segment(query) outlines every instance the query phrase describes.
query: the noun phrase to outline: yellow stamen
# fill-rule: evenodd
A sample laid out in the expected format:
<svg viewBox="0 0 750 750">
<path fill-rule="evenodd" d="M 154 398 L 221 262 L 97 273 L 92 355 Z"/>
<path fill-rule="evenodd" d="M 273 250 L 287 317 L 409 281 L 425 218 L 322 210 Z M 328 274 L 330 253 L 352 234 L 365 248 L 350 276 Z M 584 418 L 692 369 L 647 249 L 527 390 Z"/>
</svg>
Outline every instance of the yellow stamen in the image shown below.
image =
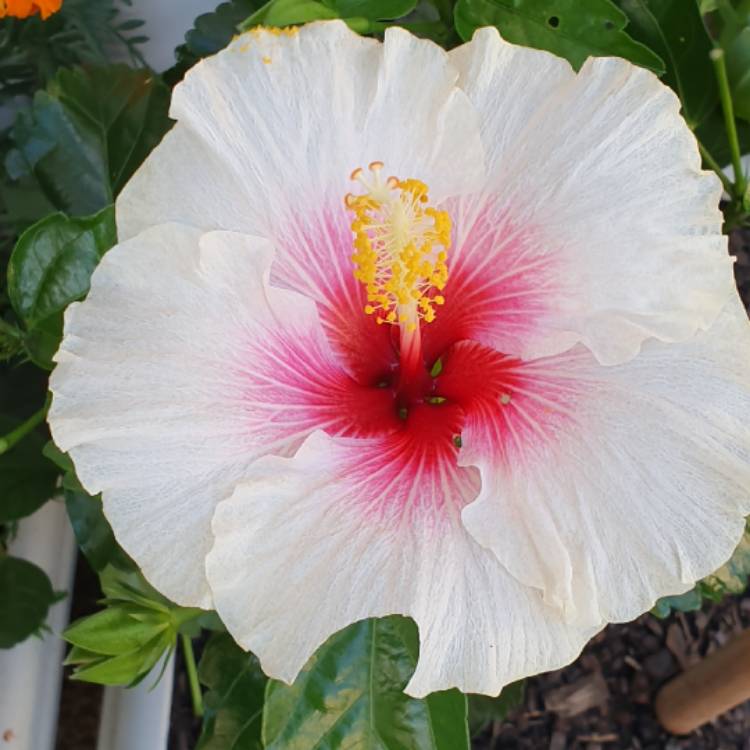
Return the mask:
<svg viewBox="0 0 750 750">
<path fill-rule="evenodd" d="M 376 322 L 400 325 L 407 331 L 415 331 L 420 320 L 428 323 L 436 319 L 435 307 L 445 304 L 445 297 L 440 293 L 445 287 L 448 276 L 447 257 L 451 242 L 451 220 L 448 212 L 429 207 L 428 186 L 417 179 L 400 180 L 392 176 L 384 181 L 381 174 L 384 164 L 376 161 L 369 165 L 370 176 L 366 178 L 362 169 L 356 168 L 350 178 L 364 188 L 364 193 L 345 195 L 345 205 L 352 213 L 354 275 L 365 287 L 367 294 L 366 314 L 376 316 Z"/>
<path fill-rule="evenodd" d="M 292 37 L 297 35 L 300 27 L 296 26 L 277 27 L 260 25 L 250 29 L 250 33 L 256 36 L 260 36 L 264 33 L 276 36 Z"/>
</svg>

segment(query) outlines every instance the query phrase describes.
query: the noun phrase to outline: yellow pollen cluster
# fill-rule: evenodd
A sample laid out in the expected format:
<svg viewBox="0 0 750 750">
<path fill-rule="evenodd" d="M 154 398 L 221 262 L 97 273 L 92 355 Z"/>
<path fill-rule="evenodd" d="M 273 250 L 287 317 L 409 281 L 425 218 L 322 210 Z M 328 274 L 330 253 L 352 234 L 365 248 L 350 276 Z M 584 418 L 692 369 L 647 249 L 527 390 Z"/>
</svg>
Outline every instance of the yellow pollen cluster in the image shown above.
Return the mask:
<svg viewBox="0 0 750 750">
<path fill-rule="evenodd" d="M 345 204 L 354 216 L 351 226 L 354 236 L 354 276 L 365 285 L 368 304 L 363 308 L 366 314 L 375 315 L 378 324 L 396 324 L 415 331 L 420 319 L 429 324 L 436 318 L 436 307 L 444 304 L 445 300 L 441 293 L 448 279 L 447 256 L 451 241 L 451 219 L 447 212 L 428 206 L 428 186 L 416 179 L 400 180 L 392 176 L 383 182 L 381 176 L 382 162 L 369 164 L 370 179 L 365 179 L 362 168 L 355 170 L 350 177 L 364 187 L 365 193 L 357 195 L 347 194 Z"/>
<path fill-rule="evenodd" d="M 256 36 L 259 36 L 266 33 L 276 36 L 292 37 L 297 35 L 300 27 L 296 26 L 277 27 L 260 25 L 250 29 L 250 33 Z"/>
</svg>

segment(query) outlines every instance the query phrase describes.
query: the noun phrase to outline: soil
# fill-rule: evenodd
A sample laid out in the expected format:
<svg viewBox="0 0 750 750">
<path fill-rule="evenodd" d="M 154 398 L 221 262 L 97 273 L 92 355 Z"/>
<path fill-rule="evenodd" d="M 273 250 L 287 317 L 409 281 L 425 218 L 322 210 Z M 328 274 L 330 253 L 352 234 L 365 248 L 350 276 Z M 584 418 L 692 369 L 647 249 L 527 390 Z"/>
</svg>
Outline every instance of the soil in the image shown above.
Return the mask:
<svg viewBox="0 0 750 750">
<path fill-rule="evenodd" d="M 684 669 L 721 646 L 750 624 L 750 592 L 741 597 L 733 597 L 694 613 L 677 613 L 662 621 L 648 613 L 632 623 L 609 626 L 588 644 L 580 658 L 565 669 L 531 678 L 528 682 L 524 703 L 503 722 L 497 722 L 472 743 L 476 750 L 656 750 L 750 750 L 750 700 L 687 736 L 675 737 L 661 729 L 654 714 L 653 701 L 660 687 Z"/>
<path fill-rule="evenodd" d="M 72 668 L 66 667 L 64 671 L 59 710 L 56 750 L 95 750 L 103 695 L 103 686 L 68 679 Z M 81 554 L 78 554 L 71 606 L 70 621 L 92 614 L 100 609 L 98 601 L 102 596 L 98 578 Z"/>
</svg>

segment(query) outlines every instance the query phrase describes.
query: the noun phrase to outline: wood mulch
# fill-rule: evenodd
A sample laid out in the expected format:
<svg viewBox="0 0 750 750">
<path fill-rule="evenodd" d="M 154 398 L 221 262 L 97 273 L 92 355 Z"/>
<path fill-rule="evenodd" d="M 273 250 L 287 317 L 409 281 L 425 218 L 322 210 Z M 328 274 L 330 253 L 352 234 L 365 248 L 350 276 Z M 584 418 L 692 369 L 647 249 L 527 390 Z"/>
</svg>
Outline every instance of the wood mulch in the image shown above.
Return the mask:
<svg viewBox="0 0 750 750">
<path fill-rule="evenodd" d="M 750 700 L 685 737 L 671 736 L 660 727 L 654 714 L 653 702 L 658 689 L 672 677 L 724 644 L 750 624 L 750 592 L 741 597 L 731 597 L 717 605 L 707 605 L 701 612 L 679 613 L 661 621 L 648 613 L 632 623 L 609 626 L 588 644 L 580 658 L 565 669 L 535 677 L 528 681 L 524 704 L 503 722 L 497 722 L 472 744 L 476 750 L 637 750 L 750 750 Z"/>
</svg>

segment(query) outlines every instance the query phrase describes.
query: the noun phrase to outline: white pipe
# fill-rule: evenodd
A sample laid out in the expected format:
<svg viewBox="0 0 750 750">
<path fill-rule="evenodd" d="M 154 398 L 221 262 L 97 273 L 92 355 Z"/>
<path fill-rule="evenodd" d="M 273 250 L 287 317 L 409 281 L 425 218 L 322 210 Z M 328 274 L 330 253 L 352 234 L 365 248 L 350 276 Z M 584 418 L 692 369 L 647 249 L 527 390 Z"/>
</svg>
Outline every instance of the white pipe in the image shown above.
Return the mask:
<svg viewBox="0 0 750 750">
<path fill-rule="evenodd" d="M 56 738 L 64 643 L 59 636 L 69 621 L 70 595 L 50 608 L 47 619 L 50 630 L 41 638 L 32 637 L 8 650 L 0 650 L 0 747 L 4 750 L 53 750 Z M 31 516 L 20 521 L 18 534 L 9 546 L 9 554 L 25 559 L 36 564 L 46 572 L 50 579 L 54 590 L 72 593 L 77 548 L 63 502 L 52 499 Z"/>
<path fill-rule="evenodd" d="M 153 684 L 159 671 L 160 664 L 135 688 L 121 688 L 109 687 L 105 689 L 97 746 L 97 750 L 166 750 L 169 730 L 174 674 L 174 656 L 172 656 L 161 679 L 154 688 Z"/>
</svg>

